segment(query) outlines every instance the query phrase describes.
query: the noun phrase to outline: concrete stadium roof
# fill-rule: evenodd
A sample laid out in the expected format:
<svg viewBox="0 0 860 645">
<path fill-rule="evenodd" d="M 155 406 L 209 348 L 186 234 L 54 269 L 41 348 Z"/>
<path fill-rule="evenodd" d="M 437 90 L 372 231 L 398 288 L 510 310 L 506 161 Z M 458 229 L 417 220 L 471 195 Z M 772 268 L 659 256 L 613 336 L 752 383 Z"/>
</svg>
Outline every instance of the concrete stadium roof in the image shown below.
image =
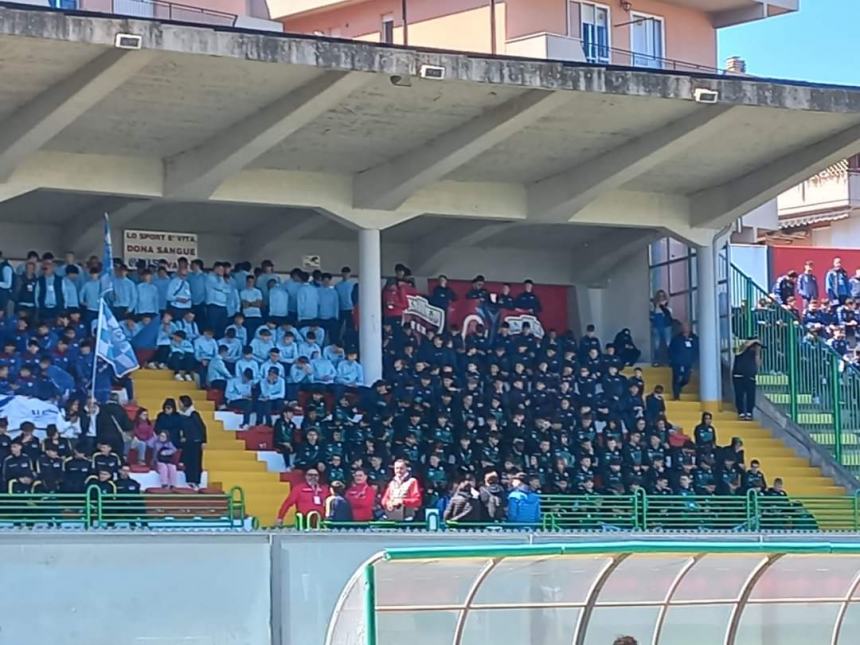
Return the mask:
<svg viewBox="0 0 860 645">
<path fill-rule="evenodd" d="M 34 9 L 0 4 L 0 179 L 0 200 L 42 189 L 41 200 L 64 190 L 117 200 L 114 226 L 123 227 L 140 218 L 170 217 L 170 202 L 195 202 L 216 221 L 222 203 L 258 207 L 253 217 L 284 217 L 285 232 L 321 226 L 310 213 L 322 212 L 344 227 L 391 229 L 387 237 L 399 240 L 420 237 L 422 246 L 500 244 L 562 239 L 571 225 L 601 227 L 569 235 L 578 240 L 614 226 L 638 229 L 613 240 L 612 249 L 666 232 L 704 244 L 720 229 L 792 185 L 860 149 L 860 89 L 548 61 L 485 56 Z M 98 213 L 83 202 L 69 229 L 81 249 L 98 240 Z M 143 49 L 130 52 L 113 47 L 117 33 L 140 35 Z M 443 67 L 445 81 L 420 79 L 422 65 Z M 717 92 L 717 105 L 693 101 L 697 88 Z M 248 233 L 246 249 L 277 243 Z M 187 225 L 206 230 L 210 217 L 201 215 Z M 439 233 L 439 217 L 463 219 Z M 0 203 L 0 221 L 16 217 Z M 432 264 L 431 249 L 421 259 Z"/>
</svg>

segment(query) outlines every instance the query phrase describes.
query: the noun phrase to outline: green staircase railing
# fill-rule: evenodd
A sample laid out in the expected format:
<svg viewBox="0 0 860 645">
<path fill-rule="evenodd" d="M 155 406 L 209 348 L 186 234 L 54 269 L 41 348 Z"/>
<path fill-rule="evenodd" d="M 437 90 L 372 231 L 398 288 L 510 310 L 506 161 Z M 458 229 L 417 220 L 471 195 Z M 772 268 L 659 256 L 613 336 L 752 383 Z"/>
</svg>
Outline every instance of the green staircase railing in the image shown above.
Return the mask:
<svg viewBox="0 0 860 645">
<path fill-rule="evenodd" d="M 732 264 L 730 280 L 731 324 L 735 346 L 752 337 L 758 337 L 765 347 L 758 379 L 759 392 L 779 408 L 815 442 L 828 450 L 835 460 L 855 476 L 860 476 L 860 370 L 846 366 L 839 354 L 816 337 L 808 333 L 794 314 L 781 306 L 765 290 Z"/>
</svg>

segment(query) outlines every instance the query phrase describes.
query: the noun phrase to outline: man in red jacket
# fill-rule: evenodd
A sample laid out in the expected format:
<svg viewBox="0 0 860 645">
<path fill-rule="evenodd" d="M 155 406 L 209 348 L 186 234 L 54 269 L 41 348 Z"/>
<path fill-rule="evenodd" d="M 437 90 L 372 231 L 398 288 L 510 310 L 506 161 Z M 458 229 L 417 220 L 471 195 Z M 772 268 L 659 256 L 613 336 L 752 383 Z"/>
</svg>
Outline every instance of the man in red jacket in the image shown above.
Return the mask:
<svg viewBox="0 0 860 645">
<path fill-rule="evenodd" d="M 399 459 L 394 464 L 394 477 L 389 483 L 382 498 L 382 505 L 385 510 L 388 519 L 397 521 L 413 519 L 416 513 L 421 506 L 422 496 L 418 481 L 409 473 L 405 460 Z"/>
<path fill-rule="evenodd" d="M 346 492 L 346 497 L 352 509 L 353 519 L 356 522 L 371 522 L 374 518 L 374 509 L 376 501 L 377 491 L 376 487 L 368 483 L 367 473 L 362 469 L 356 469 L 353 474 L 353 483 Z"/>
<path fill-rule="evenodd" d="M 305 475 L 305 484 L 293 487 L 289 495 L 282 504 L 278 512 L 277 521 L 279 526 L 283 525 L 284 517 L 294 505 L 297 512 L 306 516 L 310 513 L 316 511 L 319 515 L 318 521 L 325 517 L 325 502 L 330 494 L 328 486 L 319 484 L 319 472 L 314 468 L 310 468 Z"/>
</svg>

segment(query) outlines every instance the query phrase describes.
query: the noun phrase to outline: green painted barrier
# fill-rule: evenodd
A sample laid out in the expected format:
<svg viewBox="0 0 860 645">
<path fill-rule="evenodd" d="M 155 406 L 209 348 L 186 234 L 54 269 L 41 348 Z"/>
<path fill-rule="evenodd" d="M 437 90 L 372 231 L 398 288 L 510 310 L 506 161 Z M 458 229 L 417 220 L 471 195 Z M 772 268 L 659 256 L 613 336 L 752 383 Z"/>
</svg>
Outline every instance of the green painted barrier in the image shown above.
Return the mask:
<svg viewBox="0 0 860 645">
<path fill-rule="evenodd" d="M 438 516 L 434 511 L 426 520 L 410 522 L 379 521 L 334 523 L 325 521 L 315 512 L 310 519 L 298 514 L 295 529 L 302 531 L 359 530 L 410 530 L 435 531 L 486 530 L 505 531 L 538 530 L 549 532 L 560 531 L 662 531 L 707 532 L 805 531 L 860 532 L 860 495 L 829 497 L 783 497 L 759 495 L 751 491 L 745 495 L 731 496 L 709 495 L 648 495 L 641 490 L 631 495 L 541 495 L 542 520 L 536 524 L 489 523 L 483 522 L 438 522 Z"/>
<path fill-rule="evenodd" d="M 235 487 L 225 494 L 145 494 L 141 495 L 105 494 L 93 485 L 85 494 L 49 494 L 45 493 L 0 495 L 0 528 L 35 526 L 42 528 L 77 528 L 84 529 L 121 527 L 162 529 L 243 528 L 246 517 L 244 494 L 241 488 Z"/>
</svg>

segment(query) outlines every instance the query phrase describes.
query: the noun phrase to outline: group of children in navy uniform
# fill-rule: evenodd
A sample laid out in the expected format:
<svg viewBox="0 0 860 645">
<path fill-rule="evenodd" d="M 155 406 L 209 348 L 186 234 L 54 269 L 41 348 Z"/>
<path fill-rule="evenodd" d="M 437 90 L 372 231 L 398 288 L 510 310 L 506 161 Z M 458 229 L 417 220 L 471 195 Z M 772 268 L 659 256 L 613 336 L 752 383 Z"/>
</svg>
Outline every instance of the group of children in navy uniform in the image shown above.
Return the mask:
<svg viewBox="0 0 860 645">
<path fill-rule="evenodd" d="M 813 261 L 805 262 L 802 272 L 791 270 L 777 278 L 772 289 L 772 298 L 801 323 L 807 333 L 802 342 L 810 343 L 823 342 L 841 356 L 845 366 L 860 370 L 860 346 L 858 342 L 858 327 L 860 323 L 860 267 L 851 276 L 843 266 L 842 259 L 837 257 L 825 275 L 824 285 L 819 285 Z M 772 305 L 767 299 L 762 299 L 757 308 L 763 322 L 768 322 L 762 316 Z"/>
</svg>

